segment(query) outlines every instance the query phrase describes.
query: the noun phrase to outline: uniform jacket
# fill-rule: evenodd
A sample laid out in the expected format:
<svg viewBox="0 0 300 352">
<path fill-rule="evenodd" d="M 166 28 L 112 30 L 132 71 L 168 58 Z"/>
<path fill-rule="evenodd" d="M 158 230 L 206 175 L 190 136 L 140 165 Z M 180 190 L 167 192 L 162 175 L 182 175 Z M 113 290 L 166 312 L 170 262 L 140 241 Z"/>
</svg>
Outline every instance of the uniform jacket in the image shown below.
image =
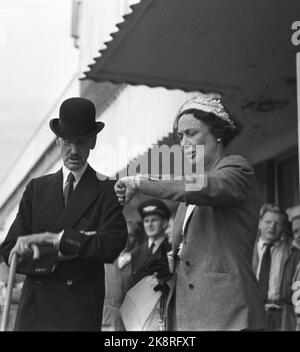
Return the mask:
<svg viewBox="0 0 300 352">
<path fill-rule="evenodd" d="M 164 240 L 153 254 L 150 253 L 148 246 L 148 240 L 140 246 L 135 249 L 132 254 L 132 276 L 131 280 L 130 287 L 134 286 L 135 284 L 146 276 L 152 274 L 151 269 L 149 273 L 149 268 L 151 268 L 151 264 L 155 261 L 155 262 L 160 261 L 168 269 L 168 264 L 167 253 L 171 250 L 171 246 L 166 237 Z"/>
<path fill-rule="evenodd" d="M 58 250 L 50 246 L 40 247 L 41 253 L 40 259 L 33 261 L 32 256 L 24 256 L 18 266 L 16 271 L 27 275 L 22 292 L 16 324 L 16 330 L 100 330 L 104 295 L 104 263 L 113 262 L 125 246 L 127 235 L 126 223 L 120 206 L 113 190 L 114 182 L 108 179 L 103 180 L 89 165 L 74 191 L 65 208 L 63 201 L 62 171 L 32 180 L 28 184 L 21 200 L 18 213 L 1 248 L 1 253 L 7 262 L 9 253 L 15 243 L 18 236 L 48 231 L 56 233 L 63 231 L 59 249 L 64 256 L 74 256 L 73 260 L 57 261 Z"/>
<path fill-rule="evenodd" d="M 183 237 L 183 247 L 177 267 L 177 275 L 175 287 L 175 325 L 168 329 L 187 330 L 224 330 L 263 329 L 265 324 L 264 308 L 255 276 L 252 270 L 252 256 L 257 231 L 259 208 L 259 194 L 256 180 L 252 167 L 244 157 L 230 154 L 217 162 L 212 170 L 203 177 L 204 184 L 198 187 L 187 189 L 184 181 L 158 181 L 141 178 L 139 186 L 140 190 L 147 194 L 181 202 L 176 215 L 172 236 L 173 240 L 173 251 L 177 252 L 178 246 L 182 236 L 182 227 L 188 203 L 196 205 Z"/>
</svg>

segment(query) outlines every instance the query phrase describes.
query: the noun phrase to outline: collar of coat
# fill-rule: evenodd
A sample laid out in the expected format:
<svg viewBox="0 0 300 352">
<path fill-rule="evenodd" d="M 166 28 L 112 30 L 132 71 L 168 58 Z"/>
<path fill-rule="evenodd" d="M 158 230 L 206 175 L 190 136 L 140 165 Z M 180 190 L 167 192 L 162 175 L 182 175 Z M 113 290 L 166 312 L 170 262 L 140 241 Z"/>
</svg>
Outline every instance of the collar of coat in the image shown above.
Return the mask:
<svg viewBox="0 0 300 352">
<path fill-rule="evenodd" d="M 97 176 L 95 171 L 88 165 L 77 186 L 68 202 L 67 206 L 64 207 L 62 188 L 63 178 L 62 169 L 61 169 L 50 177 L 48 181 L 47 188 L 46 206 L 48 215 L 51 214 L 51 219 L 55 220 L 55 225 L 53 231 L 58 232 L 64 229 L 71 228 L 83 215 L 89 206 L 93 203 L 100 193 L 104 186 Z"/>
</svg>

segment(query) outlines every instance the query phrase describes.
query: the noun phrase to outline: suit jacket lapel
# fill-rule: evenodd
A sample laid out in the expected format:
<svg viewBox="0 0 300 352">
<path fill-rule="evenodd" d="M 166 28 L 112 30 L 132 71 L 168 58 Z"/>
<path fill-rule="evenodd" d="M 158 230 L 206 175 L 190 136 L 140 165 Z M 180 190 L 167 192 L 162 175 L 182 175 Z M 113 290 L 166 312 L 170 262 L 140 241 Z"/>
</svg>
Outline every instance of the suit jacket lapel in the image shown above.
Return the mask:
<svg viewBox="0 0 300 352">
<path fill-rule="evenodd" d="M 57 223 L 57 228 L 71 228 L 74 224 L 82 215 L 99 194 L 100 187 L 94 170 L 89 166 L 87 168 L 73 192 Z"/>
</svg>

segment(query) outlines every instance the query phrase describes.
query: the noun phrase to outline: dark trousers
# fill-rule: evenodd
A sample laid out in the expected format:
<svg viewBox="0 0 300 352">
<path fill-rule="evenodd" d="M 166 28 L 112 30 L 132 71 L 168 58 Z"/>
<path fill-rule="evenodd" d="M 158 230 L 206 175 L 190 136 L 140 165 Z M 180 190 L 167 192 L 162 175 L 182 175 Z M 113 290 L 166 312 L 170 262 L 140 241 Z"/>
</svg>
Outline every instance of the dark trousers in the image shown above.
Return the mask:
<svg viewBox="0 0 300 352">
<path fill-rule="evenodd" d="M 282 310 L 280 309 L 271 308 L 271 309 L 266 310 L 266 331 L 280 331 L 281 329 Z"/>
</svg>

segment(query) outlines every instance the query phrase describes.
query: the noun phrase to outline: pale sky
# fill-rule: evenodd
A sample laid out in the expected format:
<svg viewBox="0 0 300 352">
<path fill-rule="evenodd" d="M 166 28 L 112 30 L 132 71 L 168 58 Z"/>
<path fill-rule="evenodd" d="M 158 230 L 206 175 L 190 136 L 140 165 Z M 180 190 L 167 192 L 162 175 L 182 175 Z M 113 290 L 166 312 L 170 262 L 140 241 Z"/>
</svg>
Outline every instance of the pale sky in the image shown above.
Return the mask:
<svg viewBox="0 0 300 352">
<path fill-rule="evenodd" d="M 1 161 L 0 166 L 0 183 L 3 179 L 39 126 L 46 119 L 47 114 L 78 69 L 78 50 L 73 47 L 73 39 L 70 35 L 71 21 L 71 10 L 72 0 L 0 0 L 0 66 L 1 70 L 0 89 L 0 129 L 1 133 L 0 144 Z"/>
</svg>

